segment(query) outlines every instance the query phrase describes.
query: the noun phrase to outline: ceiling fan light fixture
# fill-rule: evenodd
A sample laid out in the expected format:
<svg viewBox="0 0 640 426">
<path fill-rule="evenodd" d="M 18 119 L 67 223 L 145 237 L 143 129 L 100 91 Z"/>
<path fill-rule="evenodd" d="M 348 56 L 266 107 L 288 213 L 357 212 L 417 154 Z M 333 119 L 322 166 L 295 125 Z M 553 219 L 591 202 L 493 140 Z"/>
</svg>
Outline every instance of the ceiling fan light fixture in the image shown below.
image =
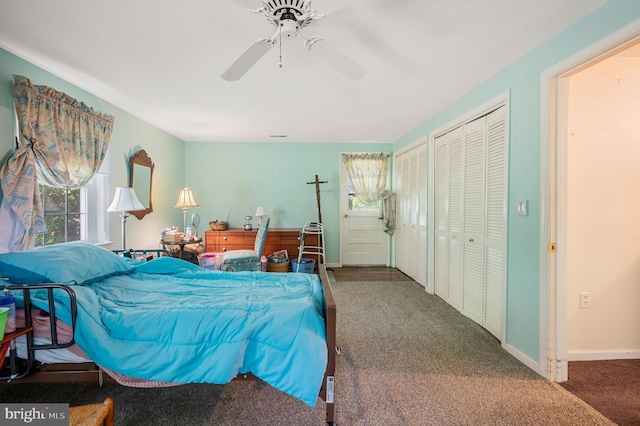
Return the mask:
<svg viewBox="0 0 640 426">
<path fill-rule="evenodd" d="M 289 19 L 281 20 L 280 27 L 280 33 L 283 37 L 292 39 L 296 37 L 298 33 L 299 27 L 298 22 L 294 20 Z"/>
</svg>

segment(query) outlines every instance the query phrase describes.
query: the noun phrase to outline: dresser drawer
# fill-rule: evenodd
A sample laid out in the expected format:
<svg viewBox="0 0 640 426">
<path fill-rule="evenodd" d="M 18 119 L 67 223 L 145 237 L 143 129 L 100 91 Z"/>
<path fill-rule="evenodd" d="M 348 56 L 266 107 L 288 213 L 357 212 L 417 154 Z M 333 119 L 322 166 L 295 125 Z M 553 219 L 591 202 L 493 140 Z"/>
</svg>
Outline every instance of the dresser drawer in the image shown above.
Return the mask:
<svg viewBox="0 0 640 426">
<path fill-rule="evenodd" d="M 283 233 L 280 238 L 280 242 L 282 245 L 289 246 L 299 246 L 300 242 L 299 237 L 299 233 L 297 232 L 286 232 L 288 233 Z"/>
<path fill-rule="evenodd" d="M 217 244 L 230 245 L 244 245 L 244 235 L 240 234 L 226 234 L 222 233 L 216 238 Z"/>
<path fill-rule="evenodd" d="M 205 231 L 205 247 L 207 252 L 221 252 L 233 250 L 252 250 L 254 247 L 257 230 L 245 231 L 241 229 L 229 229 L 224 231 Z M 280 229 L 273 228 L 268 229 L 262 254 L 269 255 L 276 251 L 286 249 L 291 259 L 297 257 L 298 249 L 300 243 L 299 238 L 300 229 L 294 228 Z M 317 240 L 316 236 L 313 236 L 313 242 Z M 306 240 L 308 244 L 313 244 L 310 240 Z"/>
</svg>

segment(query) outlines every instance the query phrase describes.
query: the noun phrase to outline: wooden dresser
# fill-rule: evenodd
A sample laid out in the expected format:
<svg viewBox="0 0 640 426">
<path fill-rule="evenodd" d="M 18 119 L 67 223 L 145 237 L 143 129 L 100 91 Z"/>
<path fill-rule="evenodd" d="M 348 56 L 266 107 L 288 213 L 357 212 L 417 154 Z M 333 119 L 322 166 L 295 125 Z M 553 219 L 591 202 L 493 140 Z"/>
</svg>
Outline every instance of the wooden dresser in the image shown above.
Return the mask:
<svg viewBox="0 0 640 426">
<path fill-rule="evenodd" d="M 209 230 L 205 232 L 205 247 L 207 252 L 223 252 L 232 250 L 253 249 L 254 247 L 257 230 L 246 231 L 242 229 L 229 229 L 222 231 L 217 231 Z M 267 256 L 279 250 L 287 250 L 290 259 L 297 258 L 300 243 L 299 239 L 301 228 L 268 228 L 263 253 Z M 312 245 L 317 245 L 317 234 L 306 238 L 307 244 Z"/>
</svg>

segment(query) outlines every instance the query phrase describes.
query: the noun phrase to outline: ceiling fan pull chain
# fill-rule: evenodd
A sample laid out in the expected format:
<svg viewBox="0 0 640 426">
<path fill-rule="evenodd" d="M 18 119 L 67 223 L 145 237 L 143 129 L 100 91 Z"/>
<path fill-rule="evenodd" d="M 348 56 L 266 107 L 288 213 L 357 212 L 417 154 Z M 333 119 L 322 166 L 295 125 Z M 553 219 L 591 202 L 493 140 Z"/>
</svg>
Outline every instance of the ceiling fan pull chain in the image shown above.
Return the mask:
<svg viewBox="0 0 640 426">
<path fill-rule="evenodd" d="M 280 31 L 279 34 L 280 41 L 279 44 L 279 58 L 278 67 L 281 68 L 283 67 L 282 56 L 282 31 Z"/>
</svg>

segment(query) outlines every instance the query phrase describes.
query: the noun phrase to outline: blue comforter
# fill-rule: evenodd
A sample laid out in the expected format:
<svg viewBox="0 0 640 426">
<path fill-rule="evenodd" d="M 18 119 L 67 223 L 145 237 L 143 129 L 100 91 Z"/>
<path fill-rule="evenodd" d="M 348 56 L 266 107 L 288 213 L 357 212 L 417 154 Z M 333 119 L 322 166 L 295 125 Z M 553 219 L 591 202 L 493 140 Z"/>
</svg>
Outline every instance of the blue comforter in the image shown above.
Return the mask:
<svg viewBox="0 0 640 426">
<path fill-rule="evenodd" d="M 164 257 L 140 264 L 130 273 L 110 277 L 91 284 L 73 286 L 79 304 L 75 342 L 99 365 L 124 375 L 142 379 L 170 382 L 225 384 L 239 374 L 250 372 L 272 386 L 314 406 L 322 383 L 327 361 L 322 288 L 318 276 L 310 274 L 279 274 L 255 272 L 231 273 L 207 270 L 174 258 Z M 70 314 L 67 305 L 68 298 L 62 294 L 56 305 L 60 319 L 70 323 Z M 46 300 L 33 296 L 34 305 L 47 309 Z"/>
</svg>

